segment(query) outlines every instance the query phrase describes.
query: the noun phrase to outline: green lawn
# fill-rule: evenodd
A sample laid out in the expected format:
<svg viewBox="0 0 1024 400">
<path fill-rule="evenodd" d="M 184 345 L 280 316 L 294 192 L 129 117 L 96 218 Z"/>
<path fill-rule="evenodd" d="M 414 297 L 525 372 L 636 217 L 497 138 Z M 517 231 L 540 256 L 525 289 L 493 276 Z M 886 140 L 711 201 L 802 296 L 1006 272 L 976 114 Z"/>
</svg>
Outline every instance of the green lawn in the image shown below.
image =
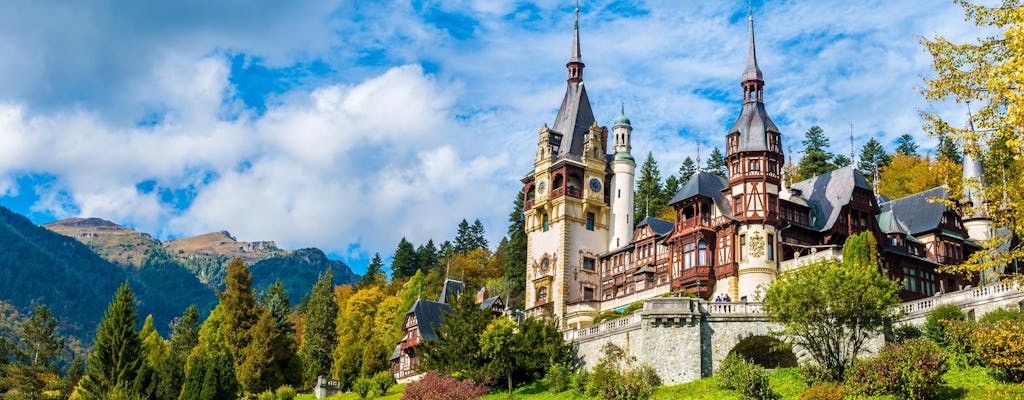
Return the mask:
<svg viewBox="0 0 1024 400">
<path fill-rule="evenodd" d="M 968 369 L 952 369 L 943 376 L 944 384 L 937 398 L 941 400 L 964 399 L 1024 399 L 1024 385 L 1001 383 L 989 376 L 985 368 L 972 368 Z M 689 383 L 672 386 L 665 386 L 657 388 L 651 400 L 687 399 L 700 400 L 742 400 L 741 396 L 731 391 L 719 389 L 717 378 L 713 377 Z M 773 371 L 770 375 L 771 386 L 780 395 L 782 400 L 796 400 L 805 387 L 796 368 L 784 368 Z M 538 382 L 518 388 L 515 392 L 515 398 L 522 400 L 565 400 L 580 399 L 571 391 L 551 394 L 543 383 Z M 399 400 L 405 385 L 398 385 L 389 390 L 388 396 L 378 397 L 369 396 L 368 399 Z M 505 392 L 496 392 L 485 396 L 482 400 L 499 400 L 509 398 Z M 355 400 L 359 397 L 353 393 L 345 393 L 329 398 L 333 400 Z M 860 399 L 869 400 L 896 400 L 890 396 L 874 396 Z M 313 394 L 299 394 L 298 400 L 314 400 Z"/>
</svg>

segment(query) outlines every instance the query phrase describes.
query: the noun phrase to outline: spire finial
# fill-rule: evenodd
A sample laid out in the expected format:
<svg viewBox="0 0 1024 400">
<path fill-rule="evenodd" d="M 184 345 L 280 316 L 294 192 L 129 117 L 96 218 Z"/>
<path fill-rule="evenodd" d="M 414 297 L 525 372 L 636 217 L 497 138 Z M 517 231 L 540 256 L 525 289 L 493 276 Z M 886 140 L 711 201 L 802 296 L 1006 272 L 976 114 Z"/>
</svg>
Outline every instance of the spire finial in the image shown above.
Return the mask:
<svg viewBox="0 0 1024 400">
<path fill-rule="evenodd" d="M 579 30 L 579 1 L 577 0 L 575 12 L 575 19 L 571 52 L 569 61 L 567 65 L 569 75 L 568 80 L 570 82 L 578 82 L 582 81 L 582 70 L 584 66 L 580 49 Z"/>
<path fill-rule="evenodd" d="M 696 145 L 697 154 L 696 157 L 696 170 L 698 173 L 702 171 L 701 162 L 700 142 L 698 141 Z"/>
<path fill-rule="evenodd" d="M 752 1 L 748 2 L 749 11 L 748 22 L 749 27 L 748 50 L 748 62 L 742 76 L 742 83 L 744 90 L 744 102 L 755 101 L 762 101 L 763 77 L 762 73 L 757 63 L 754 30 L 754 25 Z"/>
<path fill-rule="evenodd" d="M 624 100 L 621 100 L 620 98 L 620 104 L 621 112 L 620 110 L 621 115 L 625 115 L 624 112 Z"/>
<path fill-rule="evenodd" d="M 854 132 L 853 125 L 851 122 L 850 127 L 850 140 L 851 144 L 850 155 L 850 160 L 852 166 L 855 162 L 855 145 Z"/>
</svg>

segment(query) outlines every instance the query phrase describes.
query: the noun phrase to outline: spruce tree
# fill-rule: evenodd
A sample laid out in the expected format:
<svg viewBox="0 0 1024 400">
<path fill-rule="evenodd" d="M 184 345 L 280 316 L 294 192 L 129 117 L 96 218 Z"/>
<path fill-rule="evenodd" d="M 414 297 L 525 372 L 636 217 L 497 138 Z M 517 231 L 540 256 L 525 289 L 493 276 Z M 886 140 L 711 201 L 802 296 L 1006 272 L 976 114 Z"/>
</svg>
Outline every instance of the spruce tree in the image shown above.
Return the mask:
<svg viewBox="0 0 1024 400">
<path fill-rule="evenodd" d="M 634 211 L 634 224 L 638 223 L 647 216 L 653 216 L 662 205 L 663 196 L 660 172 L 656 161 L 650 151 L 642 164 L 635 194 Z"/>
<path fill-rule="evenodd" d="M 512 210 L 509 215 L 508 240 L 504 271 L 504 277 L 509 285 L 509 295 L 507 307 L 511 309 L 521 309 L 524 305 L 525 282 L 526 278 L 525 271 L 526 267 L 527 241 L 525 229 L 524 202 L 524 195 L 522 191 L 518 191 Z"/>
<path fill-rule="evenodd" d="M 464 254 L 473 249 L 473 242 L 472 229 L 469 223 L 464 218 L 458 226 L 456 235 L 452 244 L 452 251 L 459 254 Z"/>
<path fill-rule="evenodd" d="M 436 370 L 443 373 L 458 374 L 481 382 L 487 378 L 485 368 L 487 360 L 480 356 L 481 352 L 480 338 L 493 317 L 490 310 L 480 310 L 472 293 L 464 293 L 451 303 L 451 311 L 442 315 L 440 326 L 434 329 L 438 340 L 428 341 L 421 345 L 422 349 L 417 348 L 421 371 Z"/>
<path fill-rule="evenodd" d="M 438 266 L 438 250 L 432 239 L 429 239 L 427 243 L 418 247 L 417 250 L 417 260 L 419 264 L 419 268 L 427 272 L 437 270 Z"/>
<path fill-rule="evenodd" d="M 241 356 L 242 350 L 250 343 L 249 331 L 257 322 L 260 310 L 256 301 L 256 296 L 251 286 L 252 277 L 248 268 L 240 258 L 236 258 L 228 267 L 227 274 L 225 281 L 226 287 L 224 291 L 220 293 L 220 306 L 225 324 L 225 337 L 227 345 L 234 359 L 236 368 L 245 361 Z"/>
<path fill-rule="evenodd" d="M 361 289 L 379 285 L 382 285 L 385 281 L 383 269 L 384 265 L 381 257 L 379 253 L 375 253 L 371 260 L 363 277 L 360 278 L 355 285 L 356 289 Z"/>
<path fill-rule="evenodd" d="M 896 140 L 897 146 L 896 152 L 903 155 L 910 156 L 918 156 L 918 146 L 915 142 L 913 136 L 909 134 L 903 134 Z"/>
<path fill-rule="evenodd" d="M 338 304 L 334 301 L 333 272 L 328 268 L 318 279 L 312 289 L 308 305 L 305 326 L 300 354 L 305 365 L 305 381 L 309 382 L 320 376 L 326 376 L 331 370 L 333 362 L 332 353 L 337 345 L 336 321 L 338 316 Z"/>
<path fill-rule="evenodd" d="M 962 164 L 963 161 L 961 152 L 954 140 L 948 133 L 940 133 L 938 136 L 939 142 L 936 149 L 936 153 L 940 160 L 945 160 L 950 161 L 956 164 Z"/>
<path fill-rule="evenodd" d="M 93 350 L 89 357 L 86 375 L 80 382 L 78 392 L 83 400 L 104 399 L 115 395 L 131 397 L 137 396 L 133 388 L 138 372 L 143 366 L 145 359 L 141 338 L 135 328 L 136 322 L 135 297 L 129 285 L 126 281 L 119 289 L 104 315 L 98 328 Z"/>
<path fill-rule="evenodd" d="M 728 171 L 725 157 L 721 150 L 716 146 L 711 152 L 706 163 L 706 168 L 707 172 L 726 178 L 728 177 Z"/>
<path fill-rule="evenodd" d="M 857 167 L 864 175 L 869 177 L 873 183 L 877 174 L 884 167 L 889 165 L 891 157 L 887 153 L 881 143 L 872 137 L 865 143 L 860 152 Z"/>
<path fill-rule="evenodd" d="M 663 188 L 661 204 L 665 205 L 673 198 L 675 194 L 679 189 L 682 183 L 685 183 L 685 181 L 680 181 L 680 179 L 673 175 L 670 175 L 666 180 Z"/>
<path fill-rule="evenodd" d="M 678 173 L 679 173 L 679 179 L 681 183 L 687 182 L 692 175 L 696 172 L 696 164 L 691 157 L 687 156 L 684 160 L 680 166 Z"/>
<path fill-rule="evenodd" d="M 185 311 L 182 316 L 174 326 L 170 344 L 171 353 L 184 360 L 192 350 L 198 343 L 199 321 L 198 323 L 199 315 L 198 309 L 194 305 L 190 305 Z"/>
<path fill-rule="evenodd" d="M 274 320 L 274 327 L 283 334 L 290 335 L 294 330 L 292 324 L 287 320 L 291 310 L 289 294 L 279 278 L 267 290 L 262 299 L 262 303 L 269 311 Z"/>
<path fill-rule="evenodd" d="M 392 261 L 392 275 L 393 279 L 402 279 L 411 276 L 418 268 L 416 257 L 416 252 L 413 245 L 404 237 L 402 237 L 395 251 Z"/>
<path fill-rule="evenodd" d="M 842 154 L 838 154 L 833 157 L 832 163 L 837 169 L 842 168 L 848 166 L 852 164 L 850 158 Z"/>
<path fill-rule="evenodd" d="M 832 162 L 834 155 L 828 151 L 830 141 L 819 126 L 815 125 L 810 128 L 805 134 L 805 139 L 801 142 L 804 146 L 803 156 L 798 163 L 799 175 L 805 179 L 828 173 L 836 169 L 836 165 Z"/>
<path fill-rule="evenodd" d="M 488 249 L 488 242 L 485 236 L 485 230 L 480 220 L 476 219 L 470 229 L 472 240 L 471 248 L 468 250 L 474 250 L 479 248 Z"/>
</svg>

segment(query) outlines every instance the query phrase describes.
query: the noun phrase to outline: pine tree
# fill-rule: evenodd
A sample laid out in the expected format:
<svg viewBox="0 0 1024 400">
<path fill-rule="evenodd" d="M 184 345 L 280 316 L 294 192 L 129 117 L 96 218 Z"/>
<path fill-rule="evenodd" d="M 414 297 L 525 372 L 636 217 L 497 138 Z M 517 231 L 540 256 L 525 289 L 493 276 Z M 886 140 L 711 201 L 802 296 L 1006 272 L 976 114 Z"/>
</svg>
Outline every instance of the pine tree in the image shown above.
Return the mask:
<svg viewBox="0 0 1024 400">
<path fill-rule="evenodd" d="M 661 197 L 662 201 L 660 202 L 663 204 L 667 204 L 674 196 L 681 186 L 686 181 L 680 181 L 680 179 L 673 175 L 670 175 L 666 180 L 663 189 Z"/>
<path fill-rule="evenodd" d="M 637 186 L 635 194 L 634 215 L 634 224 L 638 223 L 644 218 L 650 215 L 653 216 L 662 205 L 662 200 L 663 196 L 660 172 L 652 153 L 649 152 L 641 167 L 640 176 L 637 182 Z"/>
<path fill-rule="evenodd" d="M 810 128 L 805 134 L 805 139 L 801 142 L 804 146 L 804 155 L 798 163 L 799 174 L 805 179 L 816 176 L 825 174 L 836 169 L 835 165 L 832 161 L 834 155 L 828 151 L 830 140 L 824 135 L 823 131 L 819 126 L 815 125 Z"/>
<path fill-rule="evenodd" d="M 370 262 L 364 275 L 356 284 L 356 289 L 361 289 L 373 286 L 382 285 L 385 281 L 383 269 L 384 264 L 379 253 L 375 253 Z"/>
<path fill-rule="evenodd" d="M 135 298 L 129 285 L 126 281 L 119 289 L 103 317 L 98 328 L 93 350 L 89 357 L 86 375 L 80 382 L 78 392 L 83 400 L 104 399 L 117 395 L 129 397 L 136 397 L 132 389 L 135 379 L 145 360 L 141 338 L 135 330 L 136 323 Z"/>
<path fill-rule="evenodd" d="M 411 276 L 418 269 L 418 264 L 416 258 L 416 252 L 412 244 L 404 237 L 402 237 L 395 251 L 392 261 L 392 275 L 393 279 L 402 279 Z"/>
<path fill-rule="evenodd" d="M 485 230 L 480 220 L 476 219 L 470 230 L 472 237 L 472 247 L 469 249 L 471 250 L 479 248 L 488 249 L 488 242 L 485 236 Z"/>
<path fill-rule="evenodd" d="M 42 398 L 47 385 L 43 375 L 56 371 L 56 361 L 64 347 L 64 340 L 57 335 L 56 330 L 57 320 L 45 305 L 40 305 L 35 308 L 32 316 L 21 324 L 19 334 L 19 345 L 15 351 L 19 362 L 10 365 L 7 374 L 7 384 L 12 391 L 20 394 L 21 398 Z"/>
<path fill-rule="evenodd" d="M 291 335 L 294 331 L 292 324 L 288 321 L 288 317 L 291 311 L 289 294 L 280 280 L 278 278 L 267 290 L 262 299 L 262 303 L 269 311 L 274 320 L 274 324 L 275 328 L 285 335 Z"/>
<path fill-rule="evenodd" d="M 419 268 L 427 272 L 437 270 L 438 266 L 438 250 L 431 238 L 425 245 L 420 245 L 417 249 L 417 259 L 419 264 Z"/>
<path fill-rule="evenodd" d="M 190 305 L 174 326 L 170 344 L 170 352 L 184 360 L 192 350 L 198 343 L 199 321 L 198 323 L 199 315 L 198 309 L 194 305 Z"/>
<path fill-rule="evenodd" d="M 526 259 L 527 247 L 527 239 L 525 231 L 524 202 L 524 195 L 522 191 L 518 191 L 512 210 L 509 215 L 508 241 L 506 262 L 504 268 L 504 277 L 509 285 L 509 297 L 507 307 L 512 310 L 522 308 L 524 304 Z"/>
<path fill-rule="evenodd" d="M 697 165 L 696 164 L 691 157 L 687 156 L 682 163 L 679 169 L 679 180 L 683 183 L 687 182 L 692 175 L 696 172 Z"/>
<path fill-rule="evenodd" d="M 939 159 L 952 162 L 956 164 L 962 164 L 963 162 L 961 152 L 954 140 L 948 133 L 940 133 L 938 136 L 939 142 L 936 149 L 936 152 Z"/>
<path fill-rule="evenodd" d="M 903 134 L 896 140 L 897 146 L 896 152 L 903 155 L 910 156 L 918 156 L 918 146 L 915 142 L 913 136 L 909 134 Z"/>
<path fill-rule="evenodd" d="M 479 339 L 493 318 L 490 310 L 481 310 L 476 303 L 472 292 L 458 296 L 451 304 L 451 311 L 442 315 L 440 326 L 434 329 L 438 340 L 428 341 L 421 345 L 422 349 L 417 348 L 421 370 L 436 370 L 443 373 L 459 374 L 482 382 L 486 377 L 486 360 L 480 356 L 481 348 Z"/>
<path fill-rule="evenodd" d="M 888 165 L 890 161 L 890 157 L 885 150 L 881 143 L 872 138 L 865 143 L 860 152 L 857 167 L 864 175 L 869 176 L 873 183 L 876 175 L 880 170 Z"/>
<path fill-rule="evenodd" d="M 833 157 L 832 163 L 837 169 L 842 168 L 848 166 L 852 164 L 850 158 L 842 154 L 838 154 Z"/>
<path fill-rule="evenodd" d="M 706 163 L 706 168 L 707 172 L 718 175 L 724 178 L 728 178 L 728 173 L 725 156 L 717 146 L 711 152 Z"/>
<path fill-rule="evenodd" d="M 338 305 L 335 301 L 333 287 L 333 273 L 329 268 L 324 274 L 320 275 L 312 290 L 307 308 L 305 327 L 300 354 L 305 364 L 305 381 L 309 382 L 319 376 L 326 376 L 331 370 L 333 362 L 332 353 L 337 345 L 336 326 L 336 321 L 338 317 Z"/>
</svg>

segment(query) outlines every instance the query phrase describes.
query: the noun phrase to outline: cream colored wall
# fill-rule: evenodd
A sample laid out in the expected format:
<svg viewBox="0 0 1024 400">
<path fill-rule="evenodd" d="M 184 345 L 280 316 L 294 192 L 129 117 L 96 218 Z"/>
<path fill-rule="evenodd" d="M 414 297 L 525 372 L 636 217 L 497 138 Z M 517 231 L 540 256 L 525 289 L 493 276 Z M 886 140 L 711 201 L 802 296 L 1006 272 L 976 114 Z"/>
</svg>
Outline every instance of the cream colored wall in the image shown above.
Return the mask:
<svg viewBox="0 0 1024 400">
<path fill-rule="evenodd" d="M 754 301 L 762 296 L 767 287 L 776 278 L 779 254 L 778 249 L 778 236 L 773 226 L 761 224 L 750 224 L 748 225 L 741 225 L 738 231 L 739 235 L 746 235 L 747 258 L 738 262 L 738 282 L 735 295 L 731 295 L 733 300 L 738 301 L 745 296 L 750 301 Z M 769 233 L 775 242 L 773 260 L 767 260 L 768 238 Z M 735 238 L 737 253 L 735 259 L 739 260 L 740 242 L 738 236 Z M 755 244 L 759 236 L 763 246 L 758 251 Z"/>
</svg>

